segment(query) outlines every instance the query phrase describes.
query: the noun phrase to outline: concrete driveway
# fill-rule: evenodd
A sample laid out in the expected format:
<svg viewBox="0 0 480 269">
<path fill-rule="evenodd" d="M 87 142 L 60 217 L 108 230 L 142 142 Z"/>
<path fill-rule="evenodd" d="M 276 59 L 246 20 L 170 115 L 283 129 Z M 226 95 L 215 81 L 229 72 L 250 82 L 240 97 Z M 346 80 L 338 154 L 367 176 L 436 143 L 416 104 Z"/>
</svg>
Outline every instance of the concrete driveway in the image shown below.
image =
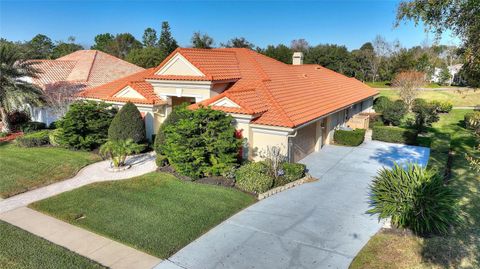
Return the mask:
<svg viewBox="0 0 480 269">
<path fill-rule="evenodd" d="M 426 165 L 430 150 L 425 148 L 371 141 L 357 147 L 325 146 L 321 151 L 310 155 L 301 162 L 307 165 L 309 173 L 320 180 L 302 185 L 260 201 L 227 220 L 158 265 L 156 269 L 179 268 L 261 268 L 347 268 L 357 253 L 364 245 L 382 226 L 377 217 L 364 214 L 368 207 L 368 186 L 372 178 L 382 166 L 391 166 L 394 161 L 401 163 L 414 162 Z"/>
</svg>

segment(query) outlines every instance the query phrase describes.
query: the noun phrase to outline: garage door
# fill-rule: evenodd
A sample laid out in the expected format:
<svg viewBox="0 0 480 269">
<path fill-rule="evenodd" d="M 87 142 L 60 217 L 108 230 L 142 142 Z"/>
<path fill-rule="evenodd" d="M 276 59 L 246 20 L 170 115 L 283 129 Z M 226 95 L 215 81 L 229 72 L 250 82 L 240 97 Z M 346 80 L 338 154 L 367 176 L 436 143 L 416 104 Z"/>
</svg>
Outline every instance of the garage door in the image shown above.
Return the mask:
<svg viewBox="0 0 480 269">
<path fill-rule="evenodd" d="M 316 125 L 317 124 L 313 123 L 302 128 L 297 131 L 297 135 L 292 138 L 291 149 L 293 161 L 296 162 L 302 159 L 315 150 L 316 138 Z"/>
</svg>

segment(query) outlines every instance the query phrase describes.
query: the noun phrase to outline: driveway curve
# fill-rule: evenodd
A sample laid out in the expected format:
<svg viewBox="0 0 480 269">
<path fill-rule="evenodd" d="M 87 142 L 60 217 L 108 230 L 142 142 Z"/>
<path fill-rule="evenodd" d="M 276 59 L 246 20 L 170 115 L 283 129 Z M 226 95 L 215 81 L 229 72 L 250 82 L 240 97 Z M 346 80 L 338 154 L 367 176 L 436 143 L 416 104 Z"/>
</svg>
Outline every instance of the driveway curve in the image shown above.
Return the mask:
<svg viewBox="0 0 480 269">
<path fill-rule="evenodd" d="M 189 269 L 214 268 L 347 268 L 357 253 L 364 245 L 382 226 L 376 217 L 365 213 L 368 208 L 368 186 L 379 168 L 397 163 L 415 162 L 426 166 L 430 150 L 426 148 L 370 141 L 358 147 L 325 146 L 322 150 L 305 158 L 302 162 L 306 164 L 310 174 L 320 180 L 302 185 L 275 195 L 259 202 L 242 211 L 216 227 L 155 267 L 157 269 L 187 268 Z"/>
</svg>

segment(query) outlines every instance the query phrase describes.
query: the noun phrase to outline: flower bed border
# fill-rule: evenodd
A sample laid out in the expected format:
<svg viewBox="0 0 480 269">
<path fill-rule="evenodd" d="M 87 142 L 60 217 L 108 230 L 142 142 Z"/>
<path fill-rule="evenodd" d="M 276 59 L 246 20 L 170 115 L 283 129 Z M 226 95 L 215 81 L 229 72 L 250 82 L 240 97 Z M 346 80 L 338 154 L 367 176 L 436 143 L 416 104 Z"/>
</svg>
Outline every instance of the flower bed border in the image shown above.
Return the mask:
<svg viewBox="0 0 480 269">
<path fill-rule="evenodd" d="M 273 195 L 294 187 L 300 185 L 318 180 L 307 173 L 304 177 L 295 181 L 286 184 L 269 190 L 263 193 L 258 194 L 257 197 L 258 200 L 262 200 L 269 197 Z"/>
</svg>

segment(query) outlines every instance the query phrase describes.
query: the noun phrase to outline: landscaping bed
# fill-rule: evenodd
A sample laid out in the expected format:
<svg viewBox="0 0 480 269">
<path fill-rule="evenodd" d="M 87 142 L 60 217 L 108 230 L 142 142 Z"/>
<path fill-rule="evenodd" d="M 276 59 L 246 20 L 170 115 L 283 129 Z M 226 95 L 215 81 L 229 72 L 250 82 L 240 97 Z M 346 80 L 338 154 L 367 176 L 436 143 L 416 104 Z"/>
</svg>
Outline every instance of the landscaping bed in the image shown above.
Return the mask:
<svg viewBox="0 0 480 269">
<path fill-rule="evenodd" d="M 232 215 L 256 201 L 255 197 L 234 189 L 182 181 L 169 174 L 156 172 L 123 181 L 106 182 L 93 184 L 32 204 L 31 207 L 70 223 L 90 230 L 136 248 L 140 250 L 161 258 L 166 258 Z"/>
<path fill-rule="evenodd" d="M 0 142 L 0 197 L 6 198 L 13 195 L 17 194 L 74 176 L 82 167 L 100 160 L 99 156 L 88 152 L 76 151 L 72 151 L 67 149 L 52 147 L 36 147 L 28 148 L 20 147 L 8 142 Z"/>
<path fill-rule="evenodd" d="M 21 229 L 0 220 L 0 268 L 6 269 L 23 268 L 67 268 L 72 269 L 77 268 L 81 269 L 94 268 L 106 268 L 99 264 L 66 249 L 49 242 L 46 240 L 29 233 Z"/>
</svg>

